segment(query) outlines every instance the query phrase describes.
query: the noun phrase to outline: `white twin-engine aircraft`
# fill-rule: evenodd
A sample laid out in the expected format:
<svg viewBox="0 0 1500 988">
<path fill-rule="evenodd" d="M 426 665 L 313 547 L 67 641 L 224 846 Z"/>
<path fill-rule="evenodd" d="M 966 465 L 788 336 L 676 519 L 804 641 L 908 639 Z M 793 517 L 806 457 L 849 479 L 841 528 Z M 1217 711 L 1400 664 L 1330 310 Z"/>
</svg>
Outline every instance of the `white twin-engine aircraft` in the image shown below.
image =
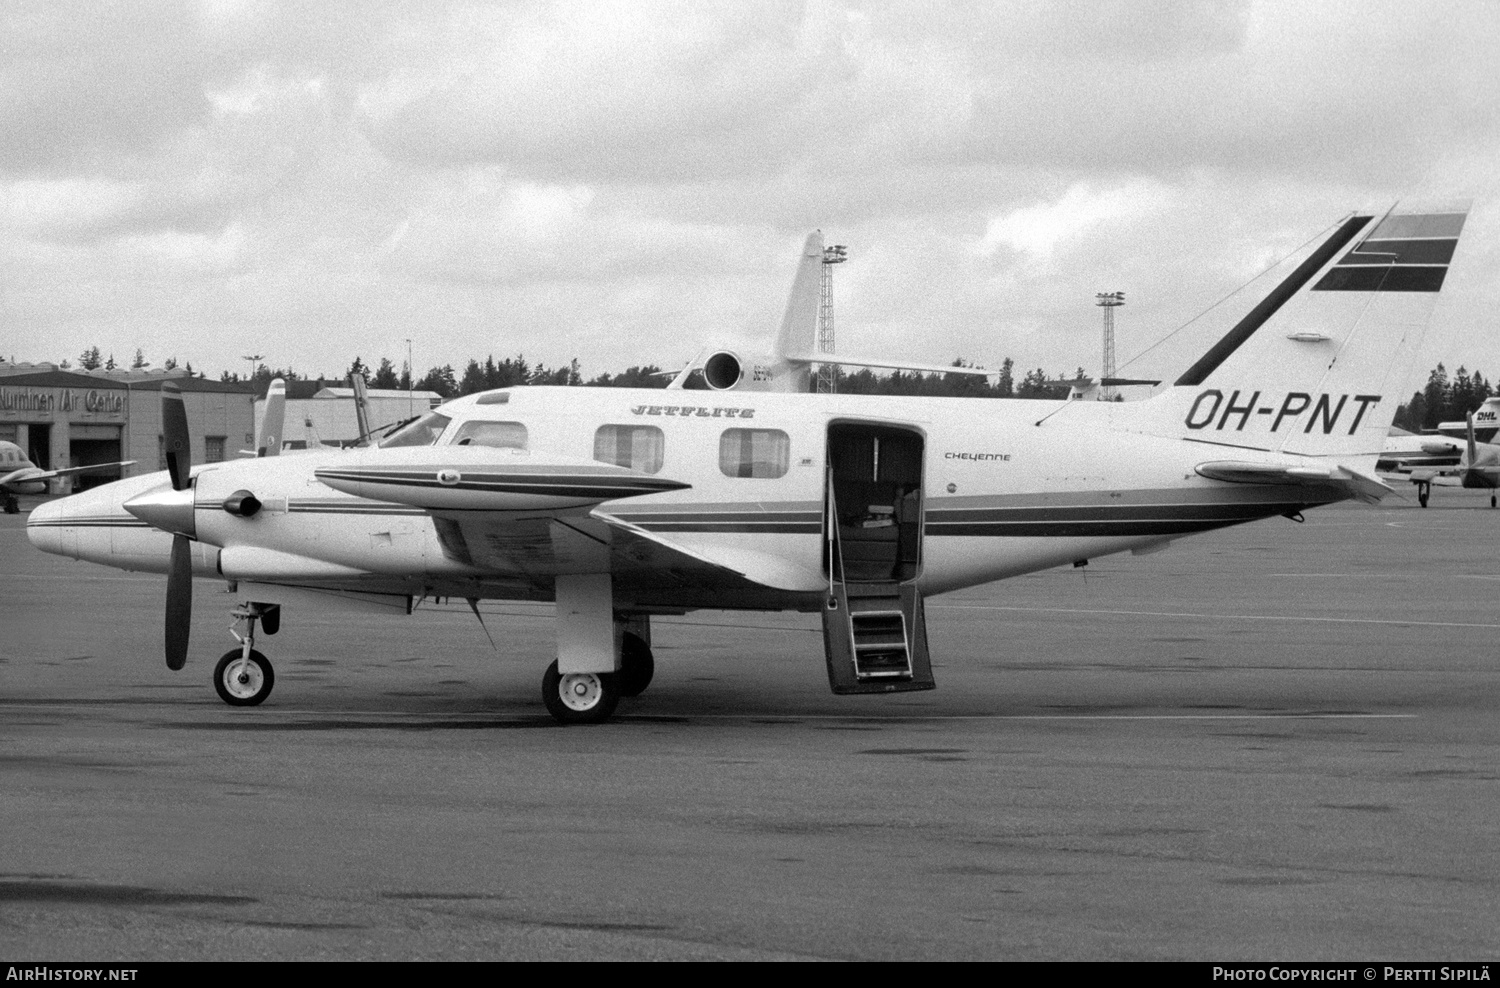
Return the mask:
<svg viewBox="0 0 1500 988">
<path fill-rule="evenodd" d="M 170 382 L 162 391 L 169 471 L 122 481 L 42 505 L 29 516 L 28 535 L 40 549 L 106 565 L 167 573 L 167 665 L 180 669 L 187 653 L 192 577 L 228 580 L 245 632 L 214 670 L 215 687 L 228 704 L 259 704 L 272 689 L 272 666 L 254 646 L 255 625 L 275 634 L 283 607 L 338 603 L 407 612 L 423 598 L 556 602 L 556 656 L 542 677 L 545 706 L 561 723 L 600 722 L 653 678 L 650 617 L 705 608 L 818 612 L 822 617 L 828 678 L 836 694 L 932 689 L 923 600 L 935 594 L 1126 550 L 1150 551 L 1176 538 L 1350 498 L 1374 502 L 1390 490 L 1373 475 L 1405 372 L 1419 344 L 1465 220 L 1464 207 L 1353 215 L 1167 390 L 1150 400 L 1126 403 L 913 398 L 797 393 L 523 387 L 452 400 L 370 448 L 218 463 L 189 469 L 187 416 Z"/>
</svg>

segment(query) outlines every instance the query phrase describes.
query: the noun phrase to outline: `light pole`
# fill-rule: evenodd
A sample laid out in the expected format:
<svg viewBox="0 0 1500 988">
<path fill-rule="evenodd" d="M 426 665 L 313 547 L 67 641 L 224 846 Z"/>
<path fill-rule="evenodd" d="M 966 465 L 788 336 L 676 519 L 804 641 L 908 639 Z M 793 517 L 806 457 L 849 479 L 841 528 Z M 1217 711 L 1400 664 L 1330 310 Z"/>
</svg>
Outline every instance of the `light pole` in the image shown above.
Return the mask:
<svg viewBox="0 0 1500 988">
<path fill-rule="evenodd" d="M 1114 401 L 1115 390 L 1112 382 L 1116 374 L 1115 363 L 1115 347 L 1114 308 L 1123 305 L 1125 292 L 1096 293 L 1096 306 L 1103 307 L 1103 356 L 1099 395 L 1099 401 Z"/>
<path fill-rule="evenodd" d="M 258 364 L 263 358 L 263 355 L 245 355 L 242 357 L 251 363 L 251 367 L 250 380 L 253 382 Z"/>
<path fill-rule="evenodd" d="M 408 351 L 407 368 L 409 403 L 409 417 L 414 417 L 414 397 L 413 393 L 414 385 L 414 367 L 412 361 L 412 338 L 405 338 Z"/>
</svg>

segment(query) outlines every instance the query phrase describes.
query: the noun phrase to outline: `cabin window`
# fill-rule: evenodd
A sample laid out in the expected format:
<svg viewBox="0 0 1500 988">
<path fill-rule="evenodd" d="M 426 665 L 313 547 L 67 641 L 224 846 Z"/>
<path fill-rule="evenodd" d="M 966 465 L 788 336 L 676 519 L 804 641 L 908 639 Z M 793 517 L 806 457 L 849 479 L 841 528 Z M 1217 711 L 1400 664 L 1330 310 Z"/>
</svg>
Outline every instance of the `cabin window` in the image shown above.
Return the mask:
<svg viewBox="0 0 1500 988">
<path fill-rule="evenodd" d="M 664 452 L 664 434 L 659 427 L 642 425 L 605 425 L 596 430 L 593 459 L 650 474 L 658 473 L 663 466 Z"/>
<path fill-rule="evenodd" d="M 784 476 L 790 468 L 790 438 L 784 431 L 765 429 L 736 429 L 727 429 L 721 436 L 719 457 L 721 472 L 730 477 L 774 479 Z"/>
<path fill-rule="evenodd" d="M 435 445 L 438 439 L 451 420 L 449 417 L 436 412 L 432 412 L 410 422 L 379 443 L 379 447 L 386 448 Z"/>
<path fill-rule="evenodd" d="M 524 424 L 517 422 L 483 421 L 472 420 L 462 424 L 458 429 L 452 441 L 453 445 L 470 445 L 500 448 L 528 449 L 528 430 Z"/>
</svg>

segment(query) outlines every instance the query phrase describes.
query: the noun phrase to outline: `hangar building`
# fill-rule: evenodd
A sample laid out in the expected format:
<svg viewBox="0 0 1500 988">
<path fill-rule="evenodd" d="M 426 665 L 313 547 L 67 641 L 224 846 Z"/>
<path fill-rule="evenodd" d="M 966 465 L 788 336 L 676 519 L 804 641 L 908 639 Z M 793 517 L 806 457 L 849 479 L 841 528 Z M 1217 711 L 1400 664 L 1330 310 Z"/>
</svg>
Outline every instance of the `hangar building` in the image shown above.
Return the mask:
<svg viewBox="0 0 1500 988">
<path fill-rule="evenodd" d="M 188 376 L 186 371 L 64 371 L 51 364 L 0 363 L 0 439 L 18 444 L 37 466 L 48 469 L 134 459 L 135 464 L 111 470 L 54 479 L 52 493 L 64 493 L 164 468 L 160 393 L 163 380 L 171 380 L 182 390 L 189 425 L 193 463 L 215 462 L 234 457 L 254 443 L 253 382 L 217 382 Z"/>
</svg>

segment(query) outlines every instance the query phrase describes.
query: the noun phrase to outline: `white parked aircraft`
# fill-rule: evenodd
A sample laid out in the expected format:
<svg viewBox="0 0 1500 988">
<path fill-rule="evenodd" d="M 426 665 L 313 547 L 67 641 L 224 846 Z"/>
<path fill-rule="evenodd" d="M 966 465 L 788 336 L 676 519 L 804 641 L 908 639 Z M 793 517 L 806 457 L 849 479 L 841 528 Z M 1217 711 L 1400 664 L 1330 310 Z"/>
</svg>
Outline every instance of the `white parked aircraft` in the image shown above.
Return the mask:
<svg viewBox="0 0 1500 988">
<path fill-rule="evenodd" d="M 46 492 L 47 481 L 57 477 L 104 470 L 132 464 L 136 461 L 93 464 L 53 470 L 46 470 L 36 466 L 18 444 L 7 441 L 0 441 L 0 502 L 5 513 L 14 514 L 19 512 L 18 494 L 42 494 Z"/>
<path fill-rule="evenodd" d="M 533 387 L 486 392 L 451 401 L 367 449 L 189 466 L 186 415 L 170 382 L 162 390 L 170 472 L 126 480 L 41 506 L 30 515 L 28 535 L 40 549 L 108 565 L 167 573 L 167 665 L 185 663 L 193 575 L 227 580 L 247 632 L 214 670 L 214 685 L 229 704 L 259 704 L 272 689 L 273 667 L 254 646 L 255 624 L 274 634 L 283 608 L 339 601 L 402 613 L 432 597 L 556 601 L 556 657 L 542 678 L 548 710 L 562 723 L 602 721 L 652 679 L 650 618 L 702 608 L 792 610 L 821 614 L 829 682 L 836 694 L 932 689 L 923 601 L 935 594 L 1126 550 L 1151 551 L 1176 538 L 1347 499 L 1377 500 L 1391 490 L 1372 474 L 1397 402 L 1388 395 L 1419 346 L 1467 213 L 1453 207 L 1352 214 L 1232 330 L 1159 396 L 1131 403 L 913 398 L 726 390 L 709 392 Z"/>
<path fill-rule="evenodd" d="M 1500 487 L 1500 446 L 1494 445 L 1493 440 L 1500 428 L 1500 396 L 1485 399 L 1477 410 L 1468 414 L 1463 422 L 1441 422 L 1435 432 L 1417 435 L 1392 428 L 1377 465 L 1379 471 L 1403 475 L 1416 486 L 1421 507 L 1427 508 L 1433 484 L 1492 490 Z M 1491 495 L 1491 507 L 1497 507 L 1497 497 Z"/>
<path fill-rule="evenodd" d="M 818 315 L 821 298 L 821 279 L 825 253 L 823 235 L 816 230 L 806 238 L 772 354 L 742 354 L 730 349 L 703 350 L 684 366 L 669 384 L 668 390 L 681 390 L 694 370 L 700 370 L 708 389 L 718 391 L 733 390 L 801 393 L 809 391 L 813 369 L 818 365 L 911 371 L 927 373 L 991 376 L 999 372 L 976 367 L 927 365 L 898 360 L 855 357 L 816 352 Z"/>
<path fill-rule="evenodd" d="M 1480 413 L 1470 412 L 1467 417 L 1466 441 L 1456 465 L 1440 467 L 1413 466 L 1409 471 L 1409 480 L 1418 486 L 1418 498 L 1422 507 L 1427 507 L 1432 486 L 1437 483 L 1445 483 L 1469 489 L 1500 490 L 1500 446 L 1478 441 L 1476 437 L 1478 430 L 1476 421 Z M 1493 492 L 1490 498 L 1490 507 L 1495 508 L 1500 500 Z"/>
</svg>

